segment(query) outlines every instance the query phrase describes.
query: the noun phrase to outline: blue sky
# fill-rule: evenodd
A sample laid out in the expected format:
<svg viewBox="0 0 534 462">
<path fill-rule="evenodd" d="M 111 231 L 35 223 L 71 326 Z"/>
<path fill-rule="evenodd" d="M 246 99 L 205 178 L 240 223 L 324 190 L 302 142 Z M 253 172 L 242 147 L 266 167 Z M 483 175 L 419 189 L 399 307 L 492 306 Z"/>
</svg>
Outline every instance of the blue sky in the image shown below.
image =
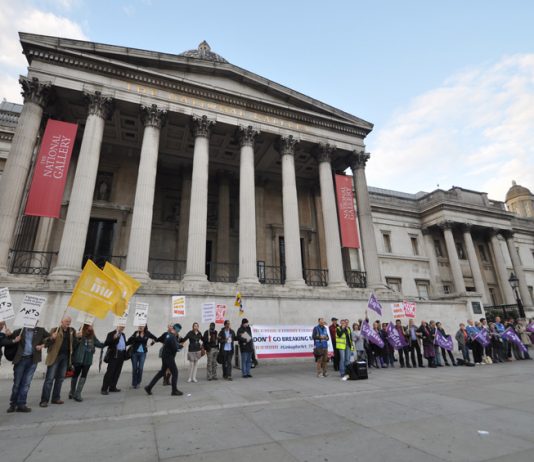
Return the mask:
<svg viewBox="0 0 534 462">
<path fill-rule="evenodd" d="M 25 71 L 17 43 L 16 30 L 87 39 L 93 41 L 175 53 L 195 47 L 205 38 L 213 49 L 232 63 L 361 117 L 375 124 L 375 129 L 366 142 L 372 157 L 367 169 L 369 185 L 411 192 L 455 185 L 488 192 L 494 199 L 502 199 L 513 179 L 534 189 L 534 2 L 509 0 L 385 1 L 237 1 L 233 0 L 196 2 L 152 0 L 109 1 L 67 0 L 21 0 L 16 6 L 11 0 L 0 0 L 0 96 L 12 100 L 17 98 L 16 76 Z"/>
</svg>

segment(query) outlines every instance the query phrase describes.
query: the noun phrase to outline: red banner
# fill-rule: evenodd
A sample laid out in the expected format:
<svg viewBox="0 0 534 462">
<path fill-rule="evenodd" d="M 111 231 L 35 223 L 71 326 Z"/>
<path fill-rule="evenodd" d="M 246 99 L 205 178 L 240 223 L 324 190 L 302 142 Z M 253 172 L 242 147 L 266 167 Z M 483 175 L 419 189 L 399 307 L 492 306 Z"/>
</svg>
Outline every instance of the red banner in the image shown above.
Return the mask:
<svg viewBox="0 0 534 462">
<path fill-rule="evenodd" d="M 341 234 L 341 246 L 347 248 L 359 248 L 360 246 L 359 238 L 356 219 L 356 213 L 354 205 L 354 199 L 352 187 L 352 177 L 350 176 L 336 174 L 335 178 L 338 212 Z"/>
<path fill-rule="evenodd" d="M 62 199 L 69 165 L 78 125 L 49 119 L 47 124 L 37 159 L 31 186 L 26 207 L 25 214 L 29 215 L 59 218 Z"/>
</svg>

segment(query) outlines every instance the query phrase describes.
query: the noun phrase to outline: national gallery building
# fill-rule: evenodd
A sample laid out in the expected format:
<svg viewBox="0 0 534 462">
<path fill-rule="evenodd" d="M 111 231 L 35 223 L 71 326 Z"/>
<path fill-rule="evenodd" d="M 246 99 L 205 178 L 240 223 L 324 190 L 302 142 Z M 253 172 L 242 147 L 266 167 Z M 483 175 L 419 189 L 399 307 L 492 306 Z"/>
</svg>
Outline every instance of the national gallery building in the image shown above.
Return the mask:
<svg viewBox="0 0 534 462">
<path fill-rule="evenodd" d="M 367 187 L 365 168 L 373 159 L 365 149 L 365 138 L 373 129 L 373 124 L 231 64 L 203 42 L 197 48 L 178 55 L 23 33 L 19 37 L 30 67 L 20 80 L 25 104 L 0 103 L 0 287 L 8 287 L 17 307 L 25 292 L 48 296 L 44 326 L 57 323 L 86 260 L 91 259 L 101 266 L 108 260 L 144 283 L 135 297 L 150 304 L 149 324 L 154 332 L 164 329 L 169 319 L 171 295 L 187 296 L 186 326 L 200 319 L 200 306 L 205 302 L 227 303 L 231 320 L 239 321 L 232 301 L 240 290 L 247 318 L 258 324 L 314 324 L 318 316 L 362 318 L 372 289 L 385 307 L 385 318 L 391 318 L 390 303 L 406 300 L 417 301 L 417 319 L 440 319 L 449 332 L 467 318 L 502 313 L 533 315 L 534 257 L 534 197 L 527 188 L 513 184 L 504 202 L 489 199 L 486 194 L 459 188 L 412 194 Z M 45 127 L 50 119 L 78 125 L 58 218 L 24 214 Z M 354 199 L 358 245 L 343 246 L 336 177 L 349 177 Z M 111 327 L 110 318 L 99 324 Z"/>
</svg>

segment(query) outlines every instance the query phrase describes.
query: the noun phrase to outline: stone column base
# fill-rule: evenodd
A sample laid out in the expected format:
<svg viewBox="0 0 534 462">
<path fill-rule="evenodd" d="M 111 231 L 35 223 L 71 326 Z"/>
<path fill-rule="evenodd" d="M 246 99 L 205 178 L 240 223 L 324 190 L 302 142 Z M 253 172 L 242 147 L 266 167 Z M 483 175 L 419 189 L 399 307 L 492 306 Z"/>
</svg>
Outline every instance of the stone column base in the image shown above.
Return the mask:
<svg viewBox="0 0 534 462">
<path fill-rule="evenodd" d="M 300 278 L 301 279 L 290 280 L 286 280 L 284 285 L 286 286 L 284 287 L 299 289 L 308 287 L 307 286 L 304 280 L 305 279 Z"/>
<path fill-rule="evenodd" d="M 65 268 L 55 268 L 48 276 L 48 280 L 68 280 L 77 279 L 81 273 L 81 269 Z"/>
<path fill-rule="evenodd" d="M 237 283 L 239 285 L 252 285 L 257 286 L 260 284 L 258 278 L 256 277 L 244 277 L 242 278 L 238 278 Z"/>
<path fill-rule="evenodd" d="M 344 281 L 339 281 L 337 282 L 329 282 L 328 284 L 328 288 L 333 289 L 348 289 L 348 286 L 346 282 Z"/>
</svg>

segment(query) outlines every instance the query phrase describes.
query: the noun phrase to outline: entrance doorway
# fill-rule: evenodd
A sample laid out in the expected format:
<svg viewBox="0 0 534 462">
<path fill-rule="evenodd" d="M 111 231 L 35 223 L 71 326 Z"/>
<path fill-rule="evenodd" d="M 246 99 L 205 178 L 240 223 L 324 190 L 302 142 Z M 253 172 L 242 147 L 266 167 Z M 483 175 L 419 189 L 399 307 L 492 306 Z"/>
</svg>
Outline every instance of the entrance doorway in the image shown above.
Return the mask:
<svg viewBox="0 0 534 462">
<path fill-rule="evenodd" d="M 83 267 L 88 259 L 93 260 L 96 265 L 102 268 L 105 264 L 106 261 L 111 261 L 113 246 L 113 241 L 115 230 L 116 220 L 96 219 L 91 218 L 89 224 L 82 266 Z"/>
</svg>

